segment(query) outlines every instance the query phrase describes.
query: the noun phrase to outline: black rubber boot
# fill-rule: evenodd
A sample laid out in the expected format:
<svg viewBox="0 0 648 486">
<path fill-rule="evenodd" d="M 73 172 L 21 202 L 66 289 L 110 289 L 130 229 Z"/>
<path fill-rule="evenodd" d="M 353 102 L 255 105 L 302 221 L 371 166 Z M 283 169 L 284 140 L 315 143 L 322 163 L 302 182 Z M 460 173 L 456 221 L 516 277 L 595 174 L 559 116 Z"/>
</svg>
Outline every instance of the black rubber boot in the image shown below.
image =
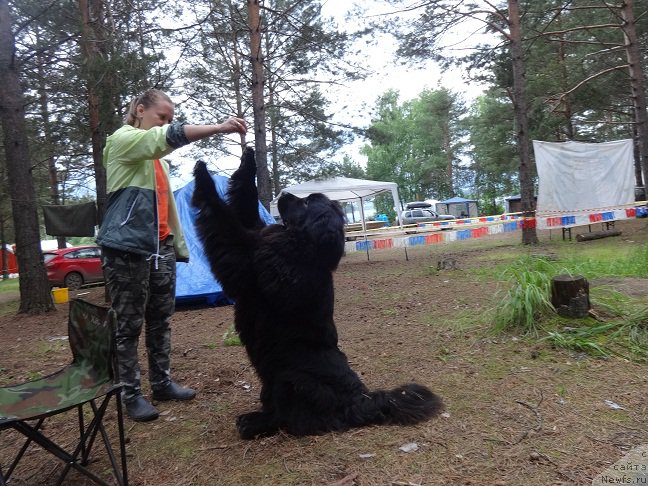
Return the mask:
<svg viewBox="0 0 648 486">
<path fill-rule="evenodd" d="M 154 420 L 159 417 L 159 411 L 148 401 L 144 397 L 140 395 L 124 404 L 126 409 L 127 414 L 133 421 L 145 422 Z"/>
<path fill-rule="evenodd" d="M 153 400 L 158 401 L 179 400 L 181 401 L 190 400 L 194 398 L 196 394 L 195 390 L 183 387 L 171 381 L 166 387 L 160 390 L 153 390 L 152 396 Z"/>
</svg>

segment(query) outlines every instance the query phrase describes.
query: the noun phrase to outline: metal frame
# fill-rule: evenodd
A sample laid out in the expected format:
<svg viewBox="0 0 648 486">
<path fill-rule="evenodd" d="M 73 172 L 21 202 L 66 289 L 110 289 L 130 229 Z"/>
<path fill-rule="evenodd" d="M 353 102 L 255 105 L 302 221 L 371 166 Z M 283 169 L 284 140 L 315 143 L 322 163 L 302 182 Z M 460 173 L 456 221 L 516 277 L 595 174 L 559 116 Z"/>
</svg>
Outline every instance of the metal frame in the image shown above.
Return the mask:
<svg viewBox="0 0 648 486">
<path fill-rule="evenodd" d="M 112 485 L 87 468 L 92 449 L 99 434 L 110 461 L 114 478 L 119 486 L 128 486 L 127 459 L 126 455 L 123 410 L 121 399 L 122 385 L 119 381 L 117 370 L 114 339 L 112 339 L 109 359 L 111 368 L 112 384 L 108 383 L 105 387 L 91 396 L 87 394 L 74 402 L 69 402 L 57 408 L 30 415 L 18 413 L 14 416 L 0 417 L 0 432 L 11 429 L 23 435 L 26 439 L 6 469 L 0 464 L 0 486 L 7 486 L 11 476 L 31 444 L 37 444 L 63 462 L 65 466 L 56 483 L 57 486 L 62 484 L 70 470 L 74 469 L 99 485 L 106 486 Z M 78 417 L 78 442 L 73 451 L 67 450 L 42 433 L 43 424 L 50 417 L 74 410 L 76 408 Z M 111 400 L 114 399 L 117 414 L 120 460 L 118 461 L 103 423 L 106 411 Z M 76 298 L 69 304 L 99 307 Z M 86 424 L 84 409 L 92 411 L 92 419 Z M 114 312 L 109 309 L 107 319 L 113 319 L 111 325 L 114 334 Z M 74 363 L 49 376 L 65 373 L 70 366 L 74 366 Z"/>
</svg>

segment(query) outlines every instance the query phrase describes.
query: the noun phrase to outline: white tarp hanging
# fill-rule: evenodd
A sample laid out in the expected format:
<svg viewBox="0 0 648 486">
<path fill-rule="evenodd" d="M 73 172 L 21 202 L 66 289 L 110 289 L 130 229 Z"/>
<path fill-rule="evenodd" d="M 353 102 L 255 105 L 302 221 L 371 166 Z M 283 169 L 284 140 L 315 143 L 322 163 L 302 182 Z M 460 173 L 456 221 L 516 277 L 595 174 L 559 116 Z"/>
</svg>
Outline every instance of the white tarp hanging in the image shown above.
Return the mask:
<svg viewBox="0 0 648 486">
<path fill-rule="evenodd" d="M 633 203 L 635 180 L 634 173 L 633 142 L 629 139 L 625 140 L 600 143 L 564 142 L 553 142 L 533 141 L 534 150 L 539 180 L 537 215 L 555 212 L 566 212 L 596 210 L 617 207 Z"/>
</svg>

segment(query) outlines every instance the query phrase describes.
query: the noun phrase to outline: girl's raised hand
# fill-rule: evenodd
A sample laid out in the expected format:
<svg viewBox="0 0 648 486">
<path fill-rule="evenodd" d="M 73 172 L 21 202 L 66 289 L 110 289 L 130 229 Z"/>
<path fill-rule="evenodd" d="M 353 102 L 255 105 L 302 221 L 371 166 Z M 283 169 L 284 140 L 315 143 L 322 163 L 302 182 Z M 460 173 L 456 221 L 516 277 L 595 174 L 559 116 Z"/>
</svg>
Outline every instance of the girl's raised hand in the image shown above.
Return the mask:
<svg viewBox="0 0 648 486">
<path fill-rule="evenodd" d="M 238 133 L 244 135 L 247 133 L 247 127 L 245 121 L 241 118 L 235 117 L 231 117 L 221 124 L 223 128 L 223 133 Z"/>
</svg>

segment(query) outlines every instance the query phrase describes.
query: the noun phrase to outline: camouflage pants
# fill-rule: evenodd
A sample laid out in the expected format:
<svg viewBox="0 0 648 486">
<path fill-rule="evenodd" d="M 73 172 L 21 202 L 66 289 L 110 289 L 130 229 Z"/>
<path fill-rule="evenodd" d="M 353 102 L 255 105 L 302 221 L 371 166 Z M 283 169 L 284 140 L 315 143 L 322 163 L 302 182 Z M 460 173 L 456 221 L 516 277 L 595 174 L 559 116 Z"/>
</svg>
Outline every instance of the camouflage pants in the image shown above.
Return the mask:
<svg viewBox="0 0 648 486">
<path fill-rule="evenodd" d="M 139 338 L 144 325 L 150 385 L 152 389 L 163 389 L 170 381 L 170 319 L 175 309 L 175 296 L 176 262 L 171 235 L 164 242 L 160 242 L 160 256 L 157 260 L 157 269 L 155 257 L 149 259 L 145 256 L 104 247 L 102 249 L 102 263 L 111 304 L 117 315 L 116 343 L 120 380 L 124 385 L 123 400 L 127 402 L 141 395 L 141 379 L 138 352 Z"/>
</svg>

